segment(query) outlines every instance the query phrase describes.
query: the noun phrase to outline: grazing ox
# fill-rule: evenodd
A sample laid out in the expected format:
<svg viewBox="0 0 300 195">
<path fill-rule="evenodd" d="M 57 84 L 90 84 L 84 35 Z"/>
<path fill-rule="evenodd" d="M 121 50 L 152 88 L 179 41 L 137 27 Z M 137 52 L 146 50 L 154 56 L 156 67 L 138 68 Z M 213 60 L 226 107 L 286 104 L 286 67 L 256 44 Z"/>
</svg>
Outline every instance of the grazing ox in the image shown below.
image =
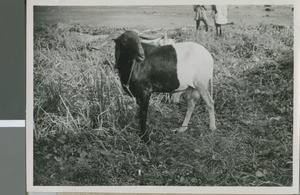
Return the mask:
<svg viewBox="0 0 300 195">
<path fill-rule="evenodd" d="M 188 107 L 186 115 L 182 126 L 177 129 L 181 132 L 186 130 L 197 100 L 202 97 L 206 104 L 210 120 L 209 125 L 211 130 L 216 129 L 215 120 L 214 103 L 207 89 L 209 80 L 213 77 L 213 59 L 210 53 L 202 46 L 193 42 L 176 43 L 172 45 L 158 46 L 140 42 L 138 33 L 134 31 L 127 31 L 115 39 L 115 66 L 118 71 L 123 88 L 129 95 L 135 97 L 140 108 L 139 117 L 141 130 L 140 134 L 142 139 L 147 143 L 149 140 L 149 133 L 146 129 L 146 125 L 147 115 L 150 97 L 152 92 L 173 92 L 187 91 Z"/>
</svg>

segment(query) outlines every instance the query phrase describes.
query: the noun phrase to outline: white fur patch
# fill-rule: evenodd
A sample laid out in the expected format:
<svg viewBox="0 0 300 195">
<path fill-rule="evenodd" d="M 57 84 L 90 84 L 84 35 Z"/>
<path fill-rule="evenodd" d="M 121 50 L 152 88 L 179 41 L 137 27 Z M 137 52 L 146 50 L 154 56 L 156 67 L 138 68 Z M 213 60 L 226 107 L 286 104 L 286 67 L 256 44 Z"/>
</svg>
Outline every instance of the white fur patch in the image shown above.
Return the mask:
<svg viewBox="0 0 300 195">
<path fill-rule="evenodd" d="M 213 59 L 211 55 L 204 47 L 199 44 L 192 42 L 184 42 L 180 43 L 173 44 L 174 49 L 175 48 L 177 56 L 177 73 L 180 84 L 179 88 L 174 91 L 186 90 L 189 87 L 196 88 L 195 85 L 201 85 L 207 88 L 208 82 L 212 76 L 213 72 Z"/>
</svg>

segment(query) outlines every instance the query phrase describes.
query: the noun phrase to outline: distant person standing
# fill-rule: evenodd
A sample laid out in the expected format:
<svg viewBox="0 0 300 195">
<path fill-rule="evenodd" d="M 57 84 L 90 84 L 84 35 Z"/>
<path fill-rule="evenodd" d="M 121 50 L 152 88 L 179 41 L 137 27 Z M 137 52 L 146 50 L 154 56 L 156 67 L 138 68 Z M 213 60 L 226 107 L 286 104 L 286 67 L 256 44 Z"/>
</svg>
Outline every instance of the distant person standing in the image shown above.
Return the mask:
<svg viewBox="0 0 300 195">
<path fill-rule="evenodd" d="M 196 33 L 200 28 L 200 21 L 204 21 L 203 22 L 205 26 L 206 31 L 208 31 L 207 17 L 206 13 L 206 9 L 204 5 L 193 5 L 193 9 L 195 13 L 195 18 L 194 18 L 196 22 Z"/>
<path fill-rule="evenodd" d="M 227 16 L 227 5 L 212 5 L 212 12 L 216 29 L 216 35 L 218 36 L 222 36 L 222 31 L 221 26 L 228 23 Z"/>
</svg>

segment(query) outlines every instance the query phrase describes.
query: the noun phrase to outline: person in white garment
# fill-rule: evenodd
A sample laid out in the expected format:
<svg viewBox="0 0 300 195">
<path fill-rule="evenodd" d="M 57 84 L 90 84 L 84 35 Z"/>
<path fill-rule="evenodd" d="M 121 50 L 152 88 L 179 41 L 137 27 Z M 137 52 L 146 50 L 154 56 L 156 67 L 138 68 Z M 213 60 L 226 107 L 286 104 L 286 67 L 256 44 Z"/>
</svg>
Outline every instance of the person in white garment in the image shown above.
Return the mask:
<svg viewBox="0 0 300 195">
<path fill-rule="evenodd" d="M 218 36 L 222 36 L 222 31 L 221 26 L 226 24 L 228 23 L 227 16 L 227 5 L 212 5 L 212 12 L 216 29 L 216 35 Z"/>
</svg>

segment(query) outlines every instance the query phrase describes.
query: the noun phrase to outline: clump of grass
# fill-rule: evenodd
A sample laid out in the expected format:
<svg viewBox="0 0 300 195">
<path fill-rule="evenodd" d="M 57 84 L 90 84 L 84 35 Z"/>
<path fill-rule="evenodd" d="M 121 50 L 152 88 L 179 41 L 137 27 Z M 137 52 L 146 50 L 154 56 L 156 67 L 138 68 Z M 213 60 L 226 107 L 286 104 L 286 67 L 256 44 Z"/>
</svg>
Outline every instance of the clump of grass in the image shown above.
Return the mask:
<svg viewBox="0 0 300 195">
<path fill-rule="evenodd" d="M 292 184 L 292 153 L 293 51 L 292 28 L 288 26 L 278 27 L 272 24 L 261 24 L 257 26 L 234 26 L 226 29 L 225 37 L 217 38 L 208 33 L 200 33 L 196 41 L 205 46 L 212 54 L 215 60 L 214 93 L 218 131 L 212 132 L 207 129 L 208 118 L 202 100 L 196 107 L 187 132 L 182 134 L 174 134 L 170 130 L 179 126 L 184 117 L 187 104 L 184 96 L 179 105 L 172 105 L 168 94 L 154 94 L 151 99 L 148 126 L 153 144 L 149 146 L 143 145 L 138 136 L 139 127 L 136 114 L 137 106 L 134 101 L 123 92 L 117 74 L 113 68 L 113 44 L 108 44 L 102 51 L 88 51 L 86 41 L 74 38 L 70 33 L 75 32 L 91 34 L 108 34 L 119 29 L 96 28 L 77 25 L 72 27 L 61 25 L 50 26 L 42 25 L 35 26 L 34 47 L 34 121 L 35 125 L 34 156 L 34 185 L 166 185 L 195 186 L 288 186 Z M 178 41 L 190 41 L 194 29 L 186 28 L 184 32 L 179 28 L 170 33 L 170 37 L 174 38 Z"/>
</svg>

